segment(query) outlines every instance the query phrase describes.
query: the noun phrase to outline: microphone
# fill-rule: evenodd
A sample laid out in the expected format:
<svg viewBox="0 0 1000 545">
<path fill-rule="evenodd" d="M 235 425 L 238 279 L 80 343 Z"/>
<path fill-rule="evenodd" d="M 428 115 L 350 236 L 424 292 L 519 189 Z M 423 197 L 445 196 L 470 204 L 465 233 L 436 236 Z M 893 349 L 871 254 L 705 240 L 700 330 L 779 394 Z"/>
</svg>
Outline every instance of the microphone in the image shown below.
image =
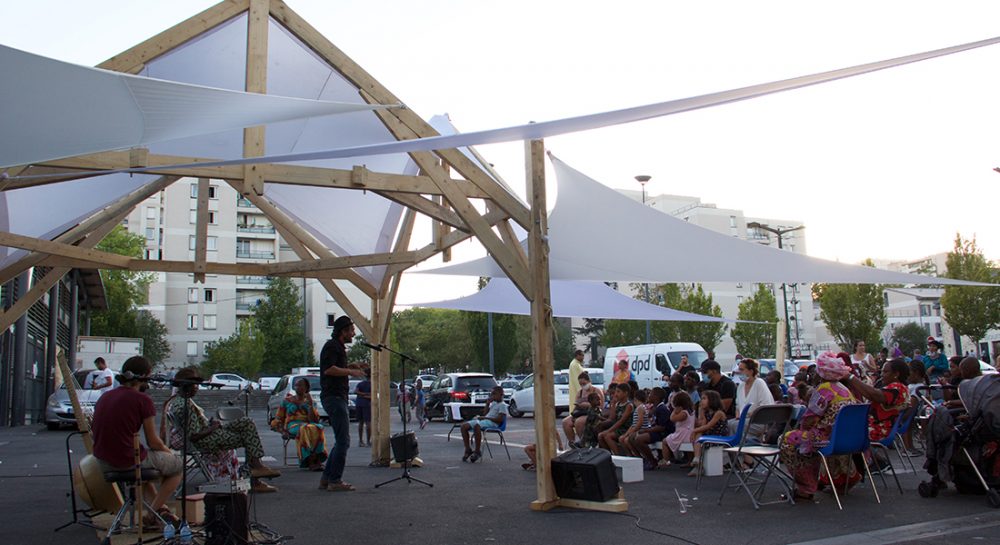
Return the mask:
<svg viewBox="0 0 1000 545">
<path fill-rule="evenodd" d="M 367 342 L 362 341 L 361 344 L 364 346 L 376 351 L 382 351 L 385 346 L 380 344 L 378 345 L 374 345 Z"/>
</svg>

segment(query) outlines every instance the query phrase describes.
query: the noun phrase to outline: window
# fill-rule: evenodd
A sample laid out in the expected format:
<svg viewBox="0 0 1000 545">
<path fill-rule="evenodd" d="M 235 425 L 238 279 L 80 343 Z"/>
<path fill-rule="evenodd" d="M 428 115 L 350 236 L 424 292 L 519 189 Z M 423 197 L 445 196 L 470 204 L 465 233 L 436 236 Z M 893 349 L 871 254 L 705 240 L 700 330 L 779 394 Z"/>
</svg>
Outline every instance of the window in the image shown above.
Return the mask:
<svg viewBox="0 0 1000 545">
<path fill-rule="evenodd" d="M 147 207 L 146 210 L 146 215 L 147 219 L 155 219 L 156 217 L 156 209 L 152 207 Z"/>
<path fill-rule="evenodd" d="M 744 296 L 738 294 L 737 299 L 738 304 L 742 304 L 744 300 Z"/>
<path fill-rule="evenodd" d="M 206 236 L 206 249 L 209 251 L 217 251 L 217 237 L 213 236 Z M 196 250 L 196 241 L 195 236 L 189 234 L 189 250 Z"/>
<path fill-rule="evenodd" d="M 204 329 L 209 330 L 216 330 L 216 320 L 217 316 L 215 315 L 206 314 L 204 317 L 204 321 L 203 325 Z"/>
<path fill-rule="evenodd" d="M 198 296 L 199 288 L 188 288 L 188 303 L 198 303 Z"/>
<path fill-rule="evenodd" d="M 187 317 L 187 329 L 194 330 L 198 329 L 198 314 L 189 314 Z"/>
<path fill-rule="evenodd" d="M 737 227 L 736 216 L 730 215 L 732 216 L 729 216 L 730 223 L 730 227 L 735 229 Z"/>
<path fill-rule="evenodd" d="M 336 315 L 334 314 L 327 314 L 327 327 L 330 328 L 334 327 L 334 323 L 336 319 Z"/>
<path fill-rule="evenodd" d="M 216 302 L 216 288 L 206 288 L 204 291 L 204 302 L 209 303 Z"/>
<path fill-rule="evenodd" d="M 145 233 L 146 239 L 151 241 L 156 239 L 156 235 L 155 230 L 156 229 L 147 227 L 145 230 Z"/>
<path fill-rule="evenodd" d="M 187 356 L 193 357 L 198 355 L 198 341 L 187 341 L 187 348 L 186 352 Z"/>
<path fill-rule="evenodd" d="M 212 343 L 210 342 L 205 342 L 203 345 L 203 355 L 207 357 L 209 352 L 212 347 Z"/>
<path fill-rule="evenodd" d="M 208 211 L 208 224 L 217 225 L 217 212 L 213 211 Z M 197 223 L 197 210 L 189 210 L 189 223 L 193 224 Z"/>
<path fill-rule="evenodd" d="M 939 337 L 942 336 L 942 325 L 940 322 L 936 323 L 935 324 L 935 335 Z"/>
<path fill-rule="evenodd" d="M 931 314 L 931 305 L 927 304 L 921 304 L 920 307 L 920 316 L 930 316 Z"/>
<path fill-rule="evenodd" d="M 208 190 L 208 195 L 210 199 L 216 199 L 218 194 L 218 186 L 214 185 L 209 185 Z M 198 195 L 198 183 L 191 183 L 191 198 L 197 199 Z"/>
</svg>

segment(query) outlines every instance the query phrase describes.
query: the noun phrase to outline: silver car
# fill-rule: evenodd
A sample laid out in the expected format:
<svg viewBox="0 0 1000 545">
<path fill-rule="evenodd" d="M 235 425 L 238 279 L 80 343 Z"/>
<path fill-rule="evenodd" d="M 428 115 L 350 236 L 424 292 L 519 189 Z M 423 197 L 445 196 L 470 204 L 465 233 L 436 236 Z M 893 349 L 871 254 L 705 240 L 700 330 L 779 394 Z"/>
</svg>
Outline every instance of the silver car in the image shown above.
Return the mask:
<svg viewBox="0 0 1000 545">
<path fill-rule="evenodd" d="M 310 384 L 310 392 L 321 419 L 326 419 L 327 415 L 320 401 L 321 390 L 320 379 L 320 375 L 286 375 L 281 377 L 268 399 L 267 406 L 267 421 L 270 422 L 274 417 L 277 412 L 278 408 L 286 396 L 294 391 L 294 385 L 297 380 L 301 378 L 306 378 Z"/>
<path fill-rule="evenodd" d="M 46 413 L 45 420 L 47 428 L 54 431 L 60 429 L 63 425 L 76 426 L 74 411 L 65 382 L 60 388 L 50 395 L 46 404 Z M 76 382 L 76 389 L 81 406 L 84 411 L 91 411 L 104 390 L 85 390 L 79 385 L 84 383 L 86 376 L 95 370 L 92 369 L 74 371 L 73 377 Z"/>
</svg>

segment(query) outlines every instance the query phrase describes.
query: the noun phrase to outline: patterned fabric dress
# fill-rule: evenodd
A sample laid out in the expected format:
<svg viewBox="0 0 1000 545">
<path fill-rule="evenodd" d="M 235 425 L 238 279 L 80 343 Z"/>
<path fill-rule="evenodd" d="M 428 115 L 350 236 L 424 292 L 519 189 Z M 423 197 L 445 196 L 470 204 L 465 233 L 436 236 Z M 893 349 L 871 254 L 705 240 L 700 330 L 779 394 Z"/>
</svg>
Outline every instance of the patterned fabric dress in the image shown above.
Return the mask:
<svg viewBox="0 0 1000 545">
<path fill-rule="evenodd" d="M 786 433 L 781 442 L 780 460 L 789 469 L 795 480 L 800 495 L 813 495 L 818 487 L 818 478 L 821 462 L 816 452 L 829 441 L 834 423 L 841 408 L 857 402 L 849 390 L 839 382 L 822 382 L 813 392 L 810 398 L 799 428 Z M 828 463 L 836 481 L 852 480 L 857 475 L 850 456 L 836 456 L 828 458 Z"/>
<path fill-rule="evenodd" d="M 271 428 L 278 432 L 287 431 L 288 435 L 295 439 L 299 461 L 299 468 L 307 468 L 325 462 L 327 457 L 323 427 L 311 396 L 308 395 L 300 402 L 294 394 L 288 394 L 279 406 L 275 417 L 271 423 Z"/>
<path fill-rule="evenodd" d="M 191 441 L 199 451 L 207 453 L 214 453 L 230 449 L 244 448 L 248 460 L 258 460 L 264 456 L 264 451 L 255 425 L 251 419 L 246 416 L 237 420 L 225 422 L 221 427 L 197 441 Z M 189 436 L 201 433 L 209 426 L 209 422 L 202 409 L 191 398 L 177 397 L 171 402 L 170 411 L 175 423 L 183 423 L 184 401 L 189 401 L 187 429 Z"/>
<path fill-rule="evenodd" d="M 888 437 L 896 419 L 900 413 L 906 410 L 910 402 L 908 387 L 900 382 L 893 382 L 880 389 L 886 397 L 886 403 L 872 403 L 868 424 L 870 441 L 880 441 Z"/>
</svg>

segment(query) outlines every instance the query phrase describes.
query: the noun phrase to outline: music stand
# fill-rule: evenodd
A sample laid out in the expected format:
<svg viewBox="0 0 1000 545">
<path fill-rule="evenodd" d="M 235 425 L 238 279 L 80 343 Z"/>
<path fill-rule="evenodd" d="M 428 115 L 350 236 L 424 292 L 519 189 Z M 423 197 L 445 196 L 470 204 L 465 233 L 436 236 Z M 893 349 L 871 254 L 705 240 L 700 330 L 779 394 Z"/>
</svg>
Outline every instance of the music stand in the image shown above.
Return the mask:
<svg viewBox="0 0 1000 545">
<path fill-rule="evenodd" d="M 375 485 L 375 488 L 405 479 L 409 483 L 416 482 L 433 488 L 433 484 L 414 477 L 410 473 L 410 465 L 411 459 L 406 459 L 400 462 L 404 471 L 400 476 Z M 371 347 L 377 351 L 386 350 L 401 357 L 401 367 L 404 396 L 406 391 L 405 379 L 406 373 L 406 364 L 407 360 L 414 362 L 419 366 L 419 362 L 405 354 L 398 352 L 382 344 Z M 405 414 L 401 415 L 404 439 L 407 434 L 407 419 Z M 404 446 L 404 457 L 408 454 Z"/>
</svg>

